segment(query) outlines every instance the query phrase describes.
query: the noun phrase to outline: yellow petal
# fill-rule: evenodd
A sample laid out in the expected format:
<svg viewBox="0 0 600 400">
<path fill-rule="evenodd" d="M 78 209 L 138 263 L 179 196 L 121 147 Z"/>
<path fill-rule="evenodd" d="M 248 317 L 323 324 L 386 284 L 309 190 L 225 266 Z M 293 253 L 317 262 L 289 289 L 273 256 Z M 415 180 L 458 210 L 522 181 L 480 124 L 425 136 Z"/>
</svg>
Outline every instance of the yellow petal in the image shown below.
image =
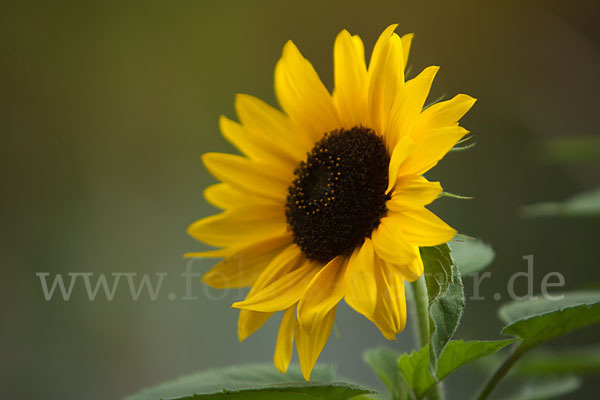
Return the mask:
<svg viewBox="0 0 600 400">
<path fill-rule="evenodd" d="M 386 205 L 387 209 L 393 212 L 397 212 L 409 209 L 420 208 L 431 203 L 438 198 L 442 190 L 440 182 L 431 182 L 421 176 L 409 175 L 398 178 L 391 199 L 387 201 Z"/>
<path fill-rule="evenodd" d="M 366 238 L 362 246 L 354 251 L 348 263 L 345 279 L 345 300 L 353 309 L 369 318 L 374 314 L 377 302 L 377 287 L 374 268 L 374 252 L 372 242 L 370 238 Z"/>
<path fill-rule="evenodd" d="M 476 99 L 464 94 L 460 94 L 449 100 L 440 102 L 429 107 L 421 113 L 415 125 L 412 135 L 415 140 L 419 140 L 422 134 L 432 130 L 455 125 L 469 110 L 475 104 Z"/>
<path fill-rule="evenodd" d="M 336 306 L 327 313 L 323 319 L 316 324 L 312 333 L 308 333 L 300 327 L 298 323 L 296 325 L 296 344 L 301 370 L 305 379 L 309 381 L 312 370 L 319 356 L 329 337 L 333 324 L 335 318 Z"/>
<path fill-rule="evenodd" d="M 457 231 L 452 228 L 428 209 L 424 208 L 412 209 L 393 214 L 393 218 L 398 221 L 398 224 L 401 228 L 404 236 L 409 243 L 420 246 L 435 246 L 450 241 L 456 235 Z"/>
<path fill-rule="evenodd" d="M 315 275 L 318 270 L 315 264 L 307 261 L 305 264 L 280 277 L 267 286 L 261 289 L 252 295 L 247 297 L 244 301 L 234 303 L 231 307 L 263 312 L 272 312 L 284 310 L 290 307 L 299 301 L 311 280 Z"/>
<path fill-rule="evenodd" d="M 287 233 L 270 238 L 265 238 L 250 242 L 232 245 L 218 249 L 196 252 L 189 252 L 184 254 L 184 258 L 225 258 L 235 256 L 239 252 L 251 246 L 260 245 L 260 243 L 273 240 L 274 241 L 280 240 L 288 243 L 292 241 L 292 232 L 285 232 Z"/>
<path fill-rule="evenodd" d="M 287 231 L 287 225 L 284 212 L 282 206 L 249 206 L 244 208 L 239 208 L 225 211 L 219 214 L 205 218 L 194 223 L 188 228 L 187 233 L 198 240 L 211 245 L 221 247 L 254 242 L 284 235 Z"/>
<path fill-rule="evenodd" d="M 388 216 L 381 219 L 379 226 L 373 231 L 372 236 L 373 246 L 377 255 L 385 261 L 396 264 L 406 264 L 412 261 L 414 254 L 413 250 L 407 241 L 399 224 L 397 218 L 392 218 Z"/>
<path fill-rule="evenodd" d="M 293 343 L 295 328 L 295 320 L 296 306 L 294 305 L 286 310 L 283 315 L 278 333 L 274 356 L 274 364 L 281 373 L 286 373 L 292 357 Z"/>
<path fill-rule="evenodd" d="M 278 205 L 280 202 L 247 193 L 237 190 L 227 183 L 218 183 L 205 188 L 204 195 L 208 203 L 216 207 L 224 210 L 249 205 L 247 204 L 260 205 Z"/>
<path fill-rule="evenodd" d="M 398 270 L 401 275 L 403 275 L 406 280 L 410 282 L 413 282 L 420 278 L 424 271 L 424 266 L 423 262 L 418 246 L 415 246 L 415 253 L 416 255 L 412 263 L 404 266 L 395 266 Z"/>
<path fill-rule="evenodd" d="M 406 303 L 404 283 L 404 276 L 395 270 L 391 270 L 386 265 L 384 268 L 386 275 L 388 285 L 387 288 L 387 292 L 381 293 L 384 299 L 389 302 L 391 311 L 393 310 L 391 315 L 395 333 L 401 332 L 404 328 L 406 324 Z"/>
<path fill-rule="evenodd" d="M 370 122 L 368 116 L 366 103 L 367 91 L 367 72 L 364 55 L 364 48 L 361 39 L 357 36 L 352 37 L 348 31 L 342 30 L 338 35 L 335 42 L 334 51 L 334 68 L 335 86 L 334 99 L 338 108 L 342 122 L 342 126 L 348 129 L 359 125 L 367 126 Z"/>
<path fill-rule="evenodd" d="M 224 137 L 244 154 L 250 158 L 261 161 L 269 161 L 275 163 L 282 164 L 292 169 L 298 161 L 289 156 L 275 145 L 275 140 L 272 138 L 268 138 L 250 131 L 245 127 L 221 115 L 219 121 L 220 129 Z"/>
<path fill-rule="evenodd" d="M 396 329 L 395 322 L 396 319 L 393 315 L 395 309 L 389 300 L 390 296 L 390 289 L 384 268 L 384 261 L 375 255 L 375 262 L 374 275 L 377 286 L 377 302 L 375 311 L 372 315 L 368 317 L 380 330 L 384 337 L 385 337 L 389 340 L 395 340 Z"/>
<path fill-rule="evenodd" d="M 189 252 L 184 254 L 184 258 L 218 258 L 227 257 L 235 253 L 235 247 L 230 246 L 223 248 L 205 251 L 197 252 Z"/>
<path fill-rule="evenodd" d="M 389 271 L 393 271 L 402 275 L 405 280 L 411 282 L 415 281 L 422 275 L 424 271 L 424 267 L 422 259 L 420 253 L 419 247 L 415 245 L 411 245 L 414 255 L 413 261 L 407 264 L 402 265 L 398 265 L 390 263 L 385 263 Z"/>
<path fill-rule="evenodd" d="M 287 168 L 271 163 L 261 162 L 232 154 L 216 153 L 206 153 L 201 157 L 207 169 L 218 179 L 240 190 L 246 191 L 253 194 L 278 201 L 284 205 L 289 185 L 293 177 L 293 169 Z"/>
<path fill-rule="evenodd" d="M 408 33 L 410 34 L 406 34 L 401 37 L 403 52 L 404 69 L 406 69 L 406 66 L 408 62 L 411 46 L 414 35 L 413 33 Z"/>
<path fill-rule="evenodd" d="M 254 283 L 247 296 L 251 296 L 270 284 L 277 279 L 286 274 L 300 263 L 303 257 L 300 249 L 295 245 L 290 245 L 277 256 L 263 271 Z M 269 312 L 260 312 L 248 310 L 240 310 L 238 322 L 238 339 L 242 341 L 261 327 L 273 313 Z"/>
<path fill-rule="evenodd" d="M 375 62 L 375 60 L 381 57 L 386 45 L 390 38 L 394 33 L 395 29 L 397 28 L 398 24 L 391 24 L 381 33 L 373 49 L 369 66 L 369 69 L 371 69 Z"/>
<path fill-rule="evenodd" d="M 265 269 L 256 280 L 248 294 L 248 297 L 252 296 L 281 277 L 285 275 L 302 264 L 305 259 L 303 253 L 297 245 L 291 244 L 286 248 L 276 257 L 272 261 Z"/>
<path fill-rule="evenodd" d="M 452 126 L 433 130 L 425 133 L 417 144 L 411 156 L 401 165 L 399 175 L 421 175 L 435 166 L 461 138 L 469 132 L 460 126 Z"/>
<path fill-rule="evenodd" d="M 411 135 L 414 126 L 429 94 L 433 80 L 439 69 L 437 66 L 431 66 L 422 71 L 418 76 L 408 81 L 401 89 L 396 97 L 390 113 L 389 123 L 386 130 L 386 135 L 388 148 L 393 149 L 398 142 L 402 137 Z"/>
<path fill-rule="evenodd" d="M 378 294 L 378 300 L 376 309 L 374 315 L 370 318 L 380 330 L 385 337 L 390 340 L 395 340 L 395 335 L 404 329 L 406 322 L 406 302 L 404 288 L 404 277 L 395 271 L 389 269 L 383 260 L 379 260 L 376 264 L 376 275 Z"/>
<path fill-rule="evenodd" d="M 368 103 L 371 118 L 374 128 L 379 134 L 383 134 L 384 130 L 387 126 L 389 115 L 397 94 L 404 83 L 404 64 L 401 38 L 393 32 L 397 25 L 397 23 L 388 27 L 380 36 L 374 48 L 368 71 L 369 78 Z"/>
<path fill-rule="evenodd" d="M 391 159 L 389 165 L 389 174 L 388 172 L 389 179 L 388 186 L 385 193 L 389 193 L 396 183 L 400 167 L 404 162 L 412 153 L 416 146 L 415 142 L 411 138 L 407 136 L 402 138 L 395 147 L 392 153 Z"/>
<path fill-rule="evenodd" d="M 337 305 L 344 295 L 344 277 L 347 263 L 344 257 L 338 256 L 323 267 L 319 271 L 310 282 L 303 294 L 298 306 L 298 322 L 307 333 L 311 333 L 316 329 L 314 325 L 319 323 L 331 309 Z"/>
<path fill-rule="evenodd" d="M 315 141 L 320 139 L 323 134 L 341 126 L 331 95 L 321 81 L 309 61 L 304 58 L 292 42 L 288 41 L 284 47 L 282 56 L 276 66 L 275 73 L 275 91 L 280 104 L 284 111 Z"/>
<path fill-rule="evenodd" d="M 288 232 L 287 234 L 274 238 L 244 246 L 240 248 L 213 267 L 213 268 L 203 275 L 202 280 L 204 283 L 212 287 L 221 289 L 226 288 L 236 288 L 240 287 L 251 286 L 262 272 L 292 241 L 292 235 Z"/>
<path fill-rule="evenodd" d="M 259 329 L 274 313 L 266 313 L 247 310 L 240 310 L 238 321 L 238 338 L 240 342 L 244 341 L 248 337 Z"/>
<path fill-rule="evenodd" d="M 236 111 L 241 122 L 248 131 L 266 141 L 270 143 L 270 147 L 280 152 L 288 158 L 295 161 L 296 163 L 305 158 L 305 154 L 312 148 L 313 142 L 310 138 L 297 131 L 288 116 L 259 99 L 249 95 L 237 94 L 235 104 Z"/>
</svg>

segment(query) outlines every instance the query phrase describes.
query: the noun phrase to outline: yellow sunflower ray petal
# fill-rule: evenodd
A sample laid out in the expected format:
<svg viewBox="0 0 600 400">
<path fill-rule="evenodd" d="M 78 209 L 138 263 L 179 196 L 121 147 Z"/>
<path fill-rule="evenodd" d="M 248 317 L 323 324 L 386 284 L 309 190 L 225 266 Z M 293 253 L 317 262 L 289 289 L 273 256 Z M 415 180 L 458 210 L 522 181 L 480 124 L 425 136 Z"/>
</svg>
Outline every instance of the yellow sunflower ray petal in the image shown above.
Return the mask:
<svg viewBox="0 0 600 400">
<path fill-rule="evenodd" d="M 280 277 L 284 275 L 297 266 L 302 261 L 303 256 L 299 248 L 295 245 L 290 245 L 277 256 L 272 261 L 263 271 L 254 283 L 248 294 L 248 297 L 253 295 Z M 273 313 L 269 312 L 260 312 L 241 309 L 238 321 L 238 339 L 242 341 L 261 327 Z"/>
<path fill-rule="evenodd" d="M 389 302 L 392 311 L 391 316 L 395 334 L 400 332 L 405 328 L 407 315 L 406 304 L 405 291 L 404 276 L 400 273 L 394 270 L 392 270 L 386 265 L 384 268 L 386 275 L 388 286 L 388 292 L 383 294 L 385 300 Z"/>
<path fill-rule="evenodd" d="M 366 126 L 370 123 L 368 115 L 366 103 L 367 77 L 367 71 L 364 56 L 364 50 L 361 39 L 356 36 L 352 37 L 348 31 L 342 30 L 337 36 L 334 47 L 334 68 L 335 86 L 334 99 L 338 108 L 342 122 L 342 126 L 347 129 L 361 125 Z"/>
<path fill-rule="evenodd" d="M 412 263 L 402 268 L 402 273 L 407 281 L 413 282 L 420 278 L 424 271 L 424 264 L 418 247 L 416 245 L 415 248 L 416 256 Z"/>
<path fill-rule="evenodd" d="M 305 379 L 309 382 L 312 370 L 318 358 L 330 335 L 334 321 L 337 305 L 326 314 L 322 320 L 315 324 L 315 330 L 310 333 L 306 332 L 297 322 L 296 327 L 296 344 L 301 370 Z"/>
<path fill-rule="evenodd" d="M 305 59 L 297 48 L 292 42 L 288 41 L 284 47 L 282 56 L 276 66 L 275 73 L 275 89 L 277 97 L 281 106 L 292 119 L 297 122 L 304 131 L 308 135 L 316 142 L 325 133 L 340 127 L 340 122 L 331 96 L 319 78 L 309 61 Z"/>
<path fill-rule="evenodd" d="M 404 83 L 404 67 L 402 44 L 400 37 L 392 31 L 398 26 L 395 24 L 388 27 L 380 36 L 375 46 L 368 70 L 369 78 L 368 103 L 372 123 L 377 133 L 382 134 L 388 122 L 388 117 L 397 94 Z"/>
<path fill-rule="evenodd" d="M 188 252 L 184 254 L 184 258 L 219 258 L 226 257 L 230 256 L 235 253 L 236 249 L 231 246 L 225 248 L 196 252 Z"/>
<path fill-rule="evenodd" d="M 393 188 L 397 181 L 399 171 L 400 167 L 404 162 L 412 153 L 416 146 L 415 142 L 409 137 L 407 136 L 401 139 L 395 147 L 392 153 L 391 159 L 389 164 L 388 181 L 388 186 L 386 190 L 386 195 Z"/>
<path fill-rule="evenodd" d="M 414 35 L 413 33 L 409 33 L 402 36 L 401 39 L 403 51 L 404 70 L 406 69 L 406 65 L 407 65 L 411 48 L 413 37 L 414 39 Z"/>
<path fill-rule="evenodd" d="M 419 246 L 412 246 L 415 256 L 412 262 L 402 265 L 397 265 L 390 263 L 386 263 L 388 270 L 393 271 L 399 273 L 403 276 L 406 281 L 412 282 L 416 281 L 424 272 L 424 267 L 422 259 L 420 253 Z"/>
<path fill-rule="evenodd" d="M 270 264 L 265 269 L 256 280 L 247 296 L 248 297 L 252 296 L 262 289 L 299 266 L 304 262 L 305 258 L 302 252 L 295 244 L 291 244 L 272 260 Z"/>
<path fill-rule="evenodd" d="M 253 195 L 249 193 L 244 193 L 234 188 L 230 185 L 226 183 L 218 183 L 207 187 L 204 191 L 204 195 L 207 202 L 216 207 L 224 210 L 239 207 L 242 205 L 255 204 L 260 206 L 265 205 L 272 205 L 280 207 L 276 201 L 262 197 Z"/>
<path fill-rule="evenodd" d="M 391 199 L 386 202 L 386 207 L 389 211 L 396 212 L 414 208 L 419 208 L 429 204 L 439 197 L 443 189 L 439 182 L 431 182 L 421 176 L 411 175 L 401 177 L 397 180 Z"/>
<path fill-rule="evenodd" d="M 296 321 L 295 322 L 296 304 L 286 310 L 283 315 L 278 333 L 274 355 L 274 364 L 281 373 L 286 373 L 292 357 L 293 343 Z"/>
<path fill-rule="evenodd" d="M 450 241 L 456 235 L 457 231 L 451 227 L 429 210 L 425 208 L 407 210 L 397 213 L 390 213 L 390 218 L 393 218 L 400 228 L 406 240 L 412 244 L 420 246 L 435 246 Z"/>
<path fill-rule="evenodd" d="M 261 138 L 261 142 L 267 141 L 271 146 L 287 156 L 285 157 L 298 162 L 304 158 L 306 153 L 312 147 L 313 141 L 308 137 L 303 135 L 295 129 L 289 117 L 256 97 L 244 94 L 237 94 L 235 102 L 236 111 L 241 122 L 247 129 L 255 135 Z"/>
<path fill-rule="evenodd" d="M 207 169 L 218 179 L 235 187 L 253 194 L 276 200 L 281 202 L 285 200 L 289 183 L 292 179 L 293 175 L 293 171 L 282 167 L 276 164 L 256 161 L 244 157 L 231 154 L 217 153 L 207 153 L 203 155 L 202 159 Z"/>
<path fill-rule="evenodd" d="M 348 263 L 345 279 L 345 302 L 358 312 L 369 318 L 374 314 L 377 303 L 377 285 L 375 277 L 374 264 L 374 252 L 372 242 L 370 238 L 366 238 L 362 246 L 353 253 Z"/>
<path fill-rule="evenodd" d="M 292 239 L 292 232 L 286 232 L 283 234 L 268 238 L 256 240 L 248 243 L 233 245 L 219 249 L 196 252 L 189 252 L 184 254 L 184 258 L 217 258 L 230 257 L 242 252 L 246 249 L 256 245 L 261 246 L 263 242 L 267 242 L 280 240 L 287 243 L 291 243 Z"/>
<path fill-rule="evenodd" d="M 372 236 L 373 246 L 377 255 L 382 259 L 388 262 L 396 264 L 405 264 L 411 262 L 415 256 L 414 252 L 396 221 L 388 216 L 381 219 L 379 226 L 373 231 Z"/>
<path fill-rule="evenodd" d="M 455 125 L 470 109 L 474 105 L 477 100 L 472 97 L 464 94 L 460 94 L 449 100 L 439 102 L 429 107 L 421 113 L 415 124 L 412 135 L 415 140 L 419 140 L 423 134 L 431 130 Z"/>
<path fill-rule="evenodd" d="M 370 319 L 380 330 L 384 337 L 390 340 L 395 340 L 395 335 L 404 329 L 406 322 L 406 303 L 404 287 L 404 276 L 396 271 L 390 269 L 383 260 L 379 260 L 375 275 L 377 280 L 378 290 L 378 301 L 376 310 L 374 314 Z"/>
<path fill-rule="evenodd" d="M 315 326 L 331 309 L 337 305 L 340 300 L 344 297 L 344 276 L 346 269 L 346 262 L 344 258 L 338 256 L 325 265 L 314 277 L 308 285 L 298 305 L 298 322 L 307 333 L 311 333 L 316 329 Z"/>
<path fill-rule="evenodd" d="M 276 207 L 249 207 L 245 209 L 241 208 L 227 211 L 205 218 L 194 223 L 188 227 L 187 233 L 196 239 L 214 246 L 228 246 L 243 243 L 249 243 L 259 241 L 265 239 L 284 235 L 287 230 L 287 225 L 285 220 L 282 208 Z"/>
<path fill-rule="evenodd" d="M 384 268 L 384 261 L 375 256 L 375 274 L 374 274 L 377 286 L 377 304 L 374 314 L 368 318 L 377 326 L 385 338 L 389 340 L 395 340 L 396 329 L 392 315 L 394 310 L 389 300 L 389 296 L 390 290 L 386 275 Z"/>
<path fill-rule="evenodd" d="M 273 140 L 252 133 L 245 127 L 238 123 L 231 120 L 222 115 L 219 120 L 220 129 L 224 137 L 237 148 L 251 159 L 260 160 L 267 160 L 274 163 L 282 164 L 292 169 L 298 161 L 290 157 L 286 157 L 286 154 L 278 147 L 273 145 Z"/>
<path fill-rule="evenodd" d="M 259 312 L 248 310 L 240 310 L 238 321 L 238 340 L 241 342 L 262 327 L 267 320 L 274 314 L 272 313 Z"/>
<path fill-rule="evenodd" d="M 231 307 L 263 312 L 272 312 L 284 310 L 299 301 L 310 281 L 317 271 L 314 264 L 307 262 L 306 264 L 286 274 L 242 301 L 234 303 Z"/>
<path fill-rule="evenodd" d="M 391 109 L 389 121 L 386 131 L 386 136 L 389 148 L 393 149 L 401 138 L 411 134 L 415 123 L 420 113 L 429 94 L 434 79 L 439 69 L 437 66 L 430 66 L 425 69 L 417 76 L 406 83 L 399 92 Z"/>
<path fill-rule="evenodd" d="M 214 288 L 236 288 L 240 287 L 251 286 L 262 272 L 271 262 L 280 253 L 292 242 L 292 237 L 289 232 L 284 235 L 263 241 L 245 246 L 239 249 L 220 262 L 203 275 L 202 282 Z"/>
<path fill-rule="evenodd" d="M 380 35 L 374 47 L 369 65 L 369 70 L 373 68 L 373 66 L 378 58 L 380 58 L 389 39 L 394 33 L 395 30 L 398 26 L 397 22 L 396 24 L 392 24 L 386 27 L 386 28 Z"/>
<path fill-rule="evenodd" d="M 469 131 L 459 126 L 453 126 L 444 128 L 437 129 L 427 132 L 417 144 L 411 156 L 401 165 L 399 175 L 421 175 L 435 166 L 461 138 L 465 136 Z"/>
<path fill-rule="evenodd" d="M 214 288 L 220 289 L 233 288 L 238 288 L 251 286 L 271 260 L 269 257 L 273 256 L 274 251 L 264 253 L 265 257 L 257 262 L 243 266 L 243 265 L 238 259 L 232 258 L 225 259 L 217 264 L 202 277 L 202 282 Z"/>
</svg>

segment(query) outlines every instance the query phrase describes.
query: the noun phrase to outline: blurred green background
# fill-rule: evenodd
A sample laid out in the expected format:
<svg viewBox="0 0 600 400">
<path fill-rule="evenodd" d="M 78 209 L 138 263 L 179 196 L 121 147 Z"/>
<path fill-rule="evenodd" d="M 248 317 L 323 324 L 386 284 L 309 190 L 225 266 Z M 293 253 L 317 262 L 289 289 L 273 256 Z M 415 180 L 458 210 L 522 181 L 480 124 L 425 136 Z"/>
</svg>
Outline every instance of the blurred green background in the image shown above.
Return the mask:
<svg viewBox="0 0 600 400">
<path fill-rule="evenodd" d="M 599 137 L 600 8 L 597 1 L 438 1 L 251 1 L 112 1 L 90 2 L 44 1 L 3 1 L 0 6 L 0 109 L 2 201 L 0 304 L 0 393 L 5 398 L 115 399 L 162 381 L 198 370 L 244 362 L 271 361 L 278 317 L 241 345 L 236 339 L 236 311 L 229 306 L 244 293 L 208 291 L 196 279 L 193 289 L 198 301 L 180 301 L 185 292 L 183 252 L 205 249 L 184 233 L 190 223 L 216 211 L 203 201 L 203 189 L 214 181 L 200 163 L 201 154 L 208 151 L 234 152 L 218 132 L 218 115 L 233 117 L 234 93 L 251 93 L 275 105 L 272 84 L 274 67 L 285 41 L 292 38 L 331 89 L 333 40 L 342 27 L 362 36 L 368 50 L 388 23 L 399 22 L 398 33 L 416 32 L 410 63 L 414 74 L 429 65 L 442 65 L 430 98 L 464 92 L 480 99 L 462 123 L 476 135 L 477 147 L 467 152 L 450 154 L 430 175 L 441 180 L 448 191 L 478 197 L 470 202 L 443 198 L 434 209 L 461 232 L 483 238 L 494 246 L 498 257 L 489 269 L 493 275 L 479 289 L 486 301 L 469 301 L 459 338 L 497 339 L 501 325 L 494 311 L 506 298 L 509 275 L 526 269 L 525 255 L 534 254 L 536 292 L 545 273 L 559 270 L 565 277 L 567 290 L 596 286 L 600 280 L 598 260 L 599 219 L 521 219 L 520 206 L 543 201 L 560 200 L 600 184 L 599 162 L 560 163 L 544 162 L 538 151 L 549 137 Z M 69 300 L 44 300 L 37 272 L 61 273 L 168 272 L 156 302 L 143 295 L 133 302 L 124 282 L 111 303 L 101 295 L 90 302 L 80 281 Z M 376 378 L 360 360 L 363 349 L 384 343 L 404 352 L 412 347 L 410 328 L 395 342 L 387 342 L 372 324 L 343 305 L 337 316 L 338 339 L 332 336 L 320 360 L 337 362 L 339 373 L 377 388 Z M 466 369 L 452 378 L 450 398 L 462 399 L 479 385 L 478 371 Z M 556 347 L 594 342 L 600 332 L 596 326 L 552 343 Z M 573 398 L 596 398 L 592 379 Z M 212 262 L 194 264 L 195 271 L 207 270 Z M 473 287 L 470 277 L 465 279 L 468 292 Z M 501 293 L 504 298 L 495 302 L 493 293 Z M 171 302 L 166 295 L 172 292 L 178 296 Z M 524 281 L 516 292 L 524 293 Z"/>
</svg>

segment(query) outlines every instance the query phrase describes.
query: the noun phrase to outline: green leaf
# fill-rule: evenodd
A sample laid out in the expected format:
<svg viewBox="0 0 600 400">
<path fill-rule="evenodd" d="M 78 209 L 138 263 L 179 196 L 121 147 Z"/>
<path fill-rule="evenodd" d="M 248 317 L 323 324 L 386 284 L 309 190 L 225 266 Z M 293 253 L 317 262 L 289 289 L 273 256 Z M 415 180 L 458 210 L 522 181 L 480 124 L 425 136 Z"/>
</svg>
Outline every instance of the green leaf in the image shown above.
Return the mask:
<svg viewBox="0 0 600 400">
<path fill-rule="evenodd" d="M 446 292 L 452 280 L 452 258 L 450 254 L 450 248 L 446 245 L 432 247 L 421 247 L 420 251 L 424 266 L 424 273 L 429 300 L 429 304 L 433 303 L 437 298 Z"/>
<path fill-rule="evenodd" d="M 490 245 L 486 244 L 480 240 L 475 239 L 462 235 L 457 235 L 453 241 L 448 243 L 452 252 L 452 257 L 455 263 L 457 264 L 462 275 L 464 275 L 479 271 L 487 267 L 495 259 L 495 254 Z"/>
<path fill-rule="evenodd" d="M 147 388 L 134 395 L 128 397 L 123 400 L 154 400 L 166 398 L 175 398 L 187 396 L 197 393 L 208 393 L 219 392 L 226 388 L 230 390 L 247 388 L 266 387 L 277 384 L 286 384 L 298 382 L 304 382 L 300 369 L 296 366 L 291 366 L 286 375 L 280 373 L 273 365 L 269 364 L 251 364 L 234 366 L 218 369 L 212 369 L 181 377 L 173 381 L 167 382 L 151 388 Z M 311 381 L 318 383 L 333 383 L 336 379 L 336 372 L 332 366 L 324 365 L 316 365 L 313 371 Z"/>
<path fill-rule="evenodd" d="M 509 340 L 491 341 L 473 341 L 465 342 L 461 340 L 456 340 L 449 342 L 439 358 L 436 376 L 438 380 L 442 380 L 447 376 L 460 367 L 470 362 L 483 358 L 496 352 L 508 345 L 515 342 L 514 338 Z M 417 396 L 421 397 L 437 383 L 430 372 L 429 365 L 428 347 L 427 346 L 408 354 L 404 354 L 398 361 L 399 368 L 406 383 L 410 386 Z"/>
<path fill-rule="evenodd" d="M 536 381 L 527 384 L 517 393 L 508 397 L 502 398 L 504 400 L 544 400 L 559 397 L 577 390 L 581 385 L 581 379 L 575 376 L 565 376 L 561 377 L 554 377 Z"/>
<path fill-rule="evenodd" d="M 444 244 L 434 247 L 424 247 L 420 249 L 424 265 L 424 273 L 429 302 L 430 330 L 430 358 L 431 368 L 435 372 L 437 360 L 444 347 L 453 336 L 458 326 L 465 303 L 463 286 L 458 267 L 454 264 L 448 244 Z"/>
<path fill-rule="evenodd" d="M 256 388 L 236 390 L 231 391 L 227 390 L 217 393 L 205 394 L 197 394 L 176 399 L 178 400 L 224 400 L 228 399 L 251 400 L 307 400 L 311 399 L 318 400 L 343 400 L 350 399 L 359 395 L 372 393 L 374 392 L 355 386 L 341 383 L 325 384 L 314 384 L 306 383 L 298 385 L 285 385 L 266 388 Z"/>
<path fill-rule="evenodd" d="M 600 346 L 583 347 L 557 350 L 539 350 L 527 355 L 519 362 L 515 368 L 515 373 L 521 375 L 535 376 L 538 375 L 554 375 L 571 373 L 595 375 L 600 375 Z"/>
<path fill-rule="evenodd" d="M 398 364 L 399 353 L 393 350 L 383 347 L 373 349 L 369 349 L 363 353 L 363 359 L 365 362 L 375 373 L 388 389 L 393 399 L 406 399 L 408 395 L 406 388 L 406 384 L 403 382 Z"/>
<path fill-rule="evenodd" d="M 600 187 L 594 190 L 578 194 L 562 202 L 547 202 L 526 206 L 522 208 L 522 215 L 527 218 L 538 217 L 577 217 L 600 216 Z"/>
<path fill-rule="evenodd" d="M 499 311 L 500 318 L 508 324 L 503 330 L 504 334 L 520 337 L 523 341 L 521 347 L 530 348 L 548 340 L 594 323 L 600 322 L 600 292 L 594 291 L 592 292 L 576 292 L 565 294 L 561 300 L 553 300 L 542 298 L 531 300 L 516 301 L 503 306 Z"/>
<path fill-rule="evenodd" d="M 462 281 L 458 267 L 452 264 L 452 279 L 446 292 L 437 298 L 429 307 L 430 323 L 430 362 L 432 371 L 436 372 L 437 364 L 437 360 L 447 344 L 452 338 L 457 329 L 460 322 L 465 304 L 464 290 Z"/>
</svg>

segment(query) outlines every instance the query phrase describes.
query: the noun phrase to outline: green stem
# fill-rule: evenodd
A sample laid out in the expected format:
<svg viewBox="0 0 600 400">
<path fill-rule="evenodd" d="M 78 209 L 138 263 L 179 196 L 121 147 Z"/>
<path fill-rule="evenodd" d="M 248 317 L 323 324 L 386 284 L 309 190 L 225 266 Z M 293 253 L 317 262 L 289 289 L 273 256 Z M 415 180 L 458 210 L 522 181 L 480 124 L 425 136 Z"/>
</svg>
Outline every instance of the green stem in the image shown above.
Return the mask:
<svg viewBox="0 0 600 400">
<path fill-rule="evenodd" d="M 424 275 L 422 276 L 412 284 L 417 321 L 417 328 L 416 332 L 417 346 L 419 348 L 429 344 L 429 336 L 430 330 L 429 323 L 428 296 L 426 284 Z"/>
<path fill-rule="evenodd" d="M 430 334 L 429 302 L 427 288 L 424 276 L 421 276 L 418 280 L 412 283 L 412 287 L 414 296 L 415 312 L 417 319 L 416 339 L 418 347 L 420 348 L 429 344 Z M 437 383 L 429 392 L 429 398 L 432 400 L 443 400 L 444 398 L 443 390 L 440 383 Z"/>
<path fill-rule="evenodd" d="M 527 352 L 528 348 L 521 346 L 519 346 L 504 362 L 500 367 L 489 380 L 486 384 L 482 389 L 476 398 L 478 400 L 483 400 L 487 399 L 494 390 L 499 383 L 506 375 L 509 371 L 520 358 Z"/>
</svg>

